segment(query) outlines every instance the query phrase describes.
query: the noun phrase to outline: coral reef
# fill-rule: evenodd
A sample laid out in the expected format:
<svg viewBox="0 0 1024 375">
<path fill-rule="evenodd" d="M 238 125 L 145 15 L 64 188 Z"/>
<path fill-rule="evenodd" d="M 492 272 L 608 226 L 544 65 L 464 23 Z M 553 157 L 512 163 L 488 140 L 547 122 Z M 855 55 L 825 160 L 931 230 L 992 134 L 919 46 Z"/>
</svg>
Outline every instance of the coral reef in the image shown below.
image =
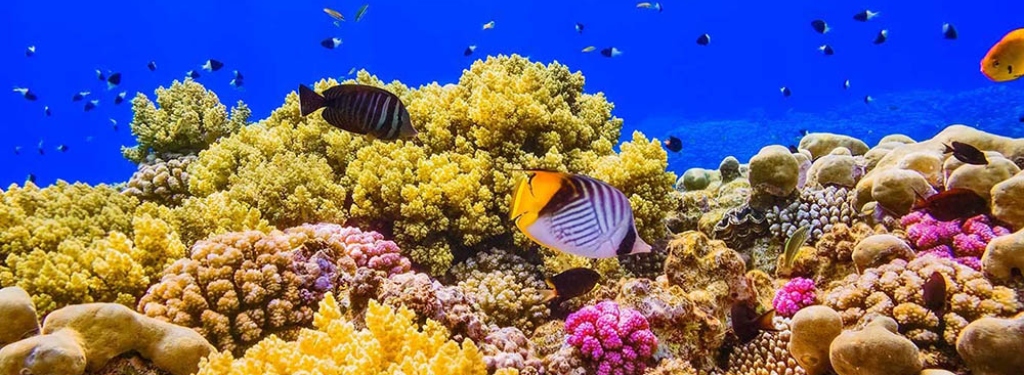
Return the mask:
<svg viewBox="0 0 1024 375">
<path fill-rule="evenodd" d="M 966 219 L 946 222 L 938 221 L 926 213 L 919 211 L 901 217 L 901 223 L 906 227 L 908 237 L 921 254 L 933 253 L 939 256 L 950 257 L 955 257 L 958 261 L 975 269 L 980 270 L 979 258 L 984 254 L 987 244 L 996 237 L 1011 234 L 1007 228 L 993 224 L 986 215 L 980 215 Z"/>
<path fill-rule="evenodd" d="M 1020 334 L 1024 329 L 1024 312 L 1013 318 L 1000 318 L 986 317 L 973 321 L 963 329 L 956 341 L 956 350 L 975 375 L 1005 375 L 1018 374 L 1024 367 L 1024 358 L 1020 355 L 1024 350 L 1024 338 Z"/>
<path fill-rule="evenodd" d="M 201 364 L 197 375 L 239 375 L 267 373 L 304 373 L 387 374 L 399 373 L 412 374 L 452 374 L 487 375 L 487 366 L 479 349 L 472 341 L 457 342 L 449 340 L 447 330 L 437 322 L 430 320 L 421 325 L 416 323 L 415 313 L 406 308 L 394 309 L 371 301 L 365 316 L 366 329 L 357 329 L 343 318 L 341 309 L 332 295 L 328 294 L 321 302 L 313 323 L 315 329 L 301 329 L 294 341 L 285 341 L 273 335 L 262 340 L 237 359 L 228 351 L 214 354 Z"/>
<path fill-rule="evenodd" d="M 1024 271 L 1024 228 L 1010 235 L 999 237 L 994 239 L 988 244 L 984 253 L 981 259 L 982 270 L 989 276 L 1001 282 L 1007 282 L 1015 273 L 1019 274 Z"/>
<path fill-rule="evenodd" d="M 382 281 L 373 298 L 384 304 L 397 308 L 403 306 L 409 308 L 421 319 L 429 319 L 437 322 L 448 329 L 454 339 L 458 341 L 470 339 L 476 342 L 483 342 L 486 336 L 497 327 L 485 323 L 486 318 L 470 297 L 457 286 L 446 286 L 426 274 L 409 272 L 395 275 Z"/>
<path fill-rule="evenodd" d="M 705 291 L 711 295 L 720 311 L 713 315 L 724 318 L 725 312 L 736 301 L 748 300 L 754 296 L 753 290 L 747 282 L 745 264 L 740 255 L 727 247 L 722 241 L 709 239 L 701 232 L 690 231 L 676 236 L 669 244 L 670 255 L 665 264 L 665 273 L 669 284 L 678 286 L 688 293 L 699 290 Z"/>
<path fill-rule="evenodd" d="M 765 215 L 769 223 L 769 227 L 773 235 L 783 240 L 789 237 L 798 229 L 803 226 L 810 226 L 810 234 L 808 242 L 813 244 L 825 233 L 830 231 L 833 226 L 839 223 L 851 225 L 857 213 L 853 209 L 853 191 L 844 187 L 838 187 L 834 185 L 819 189 L 806 189 L 801 191 L 800 198 L 785 206 L 774 206 L 768 210 Z"/>
<path fill-rule="evenodd" d="M 23 289 L 15 286 L 0 289 L 0 321 L 4 322 L 4 329 L 0 330 L 0 349 L 8 344 L 21 340 L 21 339 L 38 333 L 40 328 L 36 311 L 30 295 Z"/>
<path fill-rule="evenodd" d="M 1010 224 L 1015 229 L 1020 229 L 1024 228 L 1024 171 L 1012 177 L 994 185 L 991 190 L 992 215 L 1003 222 Z"/>
<path fill-rule="evenodd" d="M 790 325 L 792 334 L 787 348 L 801 368 L 809 375 L 820 375 L 828 373 L 832 370 L 829 354 L 829 347 L 833 340 L 843 332 L 843 325 L 841 316 L 834 310 L 825 306 L 818 305 L 809 307 L 801 310 L 794 315 Z"/>
<path fill-rule="evenodd" d="M 168 88 L 161 87 L 156 90 L 156 103 L 152 102 L 145 94 L 139 93 L 132 101 L 134 115 L 131 124 L 132 132 L 136 137 L 138 145 L 131 147 L 122 147 L 122 153 L 124 157 L 136 163 L 142 163 L 150 155 L 162 156 L 169 153 L 180 154 L 194 154 L 204 149 L 219 139 L 236 131 L 244 126 L 251 112 L 245 104 L 239 101 L 236 107 L 232 108 L 230 118 L 225 107 L 214 93 L 205 89 L 202 85 L 190 79 L 186 79 L 182 82 L 176 81 Z"/>
<path fill-rule="evenodd" d="M 751 202 L 760 202 L 769 196 L 785 197 L 791 194 L 797 187 L 800 176 L 800 164 L 785 146 L 773 145 L 764 147 L 750 159 L 749 166 L 750 170 L 748 179 L 755 193 L 751 198 Z M 762 204 L 756 204 L 755 207 L 762 207 Z"/>
<path fill-rule="evenodd" d="M 642 374 L 658 345 L 658 340 L 650 330 L 646 319 L 634 310 L 621 307 L 613 301 L 605 301 L 593 306 L 588 306 L 568 316 L 566 320 L 567 343 L 579 349 L 598 375 L 627 375 Z"/>
<path fill-rule="evenodd" d="M 485 315 L 487 323 L 504 327 L 513 326 L 527 332 L 531 332 L 538 325 L 546 321 L 550 313 L 548 307 L 542 302 L 543 296 L 540 291 L 547 288 L 542 278 L 541 268 L 531 264 L 521 257 L 498 249 L 493 249 L 489 252 L 482 252 L 453 268 L 452 273 L 459 281 L 458 285 L 475 303 Z"/>
<path fill-rule="evenodd" d="M 764 332 L 752 341 L 742 344 L 733 347 L 728 360 L 729 374 L 740 375 L 778 374 L 801 375 L 807 374 L 789 352 L 788 345 L 791 341 L 792 332 L 790 330 L 791 322 L 788 318 L 777 317 L 772 321 L 777 332 Z"/>
<path fill-rule="evenodd" d="M 797 148 L 810 151 L 812 159 L 816 160 L 831 153 L 836 149 L 841 148 L 845 148 L 853 155 L 863 155 L 869 151 L 868 146 L 862 141 L 852 137 L 845 135 L 830 133 L 808 133 L 802 137 Z"/>
<path fill-rule="evenodd" d="M 144 202 L 154 202 L 165 205 L 179 205 L 188 195 L 188 176 L 187 167 L 198 158 L 194 155 L 185 155 L 169 154 L 160 159 L 154 155 L 149 155 L 139 166 L 128 182 L 127 187 L 122 193 L 135 197 Z"/>
<path fill-rule="evenodd" d="M 788 281 L 782 288 L 778 289 L 772 301 L 772 305 L 777 313 L 781 316 L 789 318 L 794 316 L 800 309 L 811 305 L 816 302 L 816 289 L 814 281 L 806 278 L 797 277 Z"/>
<path fill-rule="evenodd" d="M 918 348 L 909 340 L 899 335 L 897 323 L 889 317 L 879 316 L 869 322 L 862 329 L 854 331 L 845 331 L 833 340 L 830 346 L 830 360 L 835 371 L 840 375 L 870 375 L 881 374 L 904 375 L 916 375 L 922 370 L 922 364 L 919 358 Z"/>
</svg>

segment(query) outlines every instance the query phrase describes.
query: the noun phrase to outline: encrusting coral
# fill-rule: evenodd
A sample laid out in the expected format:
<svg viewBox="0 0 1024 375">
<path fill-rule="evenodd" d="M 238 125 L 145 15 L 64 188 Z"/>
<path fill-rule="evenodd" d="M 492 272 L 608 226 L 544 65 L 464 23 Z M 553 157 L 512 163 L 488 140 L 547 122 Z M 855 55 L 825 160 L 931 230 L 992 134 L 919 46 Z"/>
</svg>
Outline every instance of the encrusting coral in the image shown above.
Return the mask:
<svg viewBox="0 0 1024 375">
<path fill-rule="evenodd" d="M 228 351 L 214 354 L 201 364 L 197 375 L 232 375 L 310 373 L 366 375 L 389 374 L 450 374 L 487 375 L 487 367 L 482 354 L 473 341 L 467 340 L 460 344 L 450 340 L 448 331 L 436 321 L 428 320 L 422 325 L 416 323 L 416 314 L 404 307 L 395 310 L 371 300 L 365 316 L 366 329 L 358 329 L 350 322 L 344 319 L 341 309 L 332 294 L 328 294 L 320 303 L 313 322 L 314 329 L 301 329 L 292 342 L 272 336 L 262 340 L 237 359 Z"/>
<path fill-rule="evenodd" d="M 688 293 L 697 290 L 703 290 L 710 294 L 719 308 L 715 315 L 724 318 L 725 313 L 733 302 L 752 298 L 754 293 L 745 276 L 746 266 L 740 254 L 730 249 L 721 240 L 711 240 L 701 232 L 691 231 L 676 236 L 669 244 L 670 255 L 665 264 L 665 272 L 669 285 L 677 285 Z"/>
<path fill-rule="evenodd" d="M 662 221 L 670 205 L 668 195 L 675 175 L 665 171 L 667 155 L 658 142 L 648 140 L 638 133 L 615 154 L 612 149 L 619 136 L 622 121 L 611 116 L 612 105 L 600 94 L 583 94 L 583 76 L 557 63 L 545 66 L 515 55 L 494 57 L 474 63 L 455 85 L 430 84 L 413 90 L 397 82 L 386 84 L 362 71 L 354 82 L 386 88 L 403 99 L 420 134 L 416 141 L 371 142 L 360 136 L 334 129 L 318 116 L 300 116 L 297 95 L 292 93 L 270 117 L 210 146 L 190 170 L 190 193 L 201 197 L 220 192 L 259 210 L 271 224 L 281 227 L 312 221 L 341 222 L 394 234 L 394 239 L 413 260 L 438 275 L 447 271 L 458 252 L 469 252 L 507 245 L 513 232 L 506 218 L 512 189 L 524 168 L 549 168 L 587 174 L 606 181 L 623 191 L 632 203 L 640 235 L 653 241 L 665 233 Z M 318 82 L 316 89 L 321 91 L 338 83 L 331 80 Z M 519 244 L 528 244 L 526 237 L 516 235 Z"/>
<path fill-rule="evenodd" d="M 498 249 L 493 249 L 489 252 L 482 252 L 453 268 L 452 273 L 459 281 L 458 285 L 476 304 L 487 317 L 487 323 L 504 327 L 513 326 L 528 333 L 548 319 L 550 312 L 543 302 L 542 290 L 548 288 L 542 278 L 541 267 L 531 264 L 521 257 Z"/>
<path fill-rule="evenodd" d="M 132 306 L 165 266 L 185 253 L 185 248 L 170 225 L 162 220 L 146 214 L 135 214 L 139 200 L 123 195 L 107 185 L 90 186 L 59 181 L 54 185 L 41 189 L 30 183 L 23 187 L 11 187 L 0 198 L 0 286 L 20 286 L 31 295 L 40 313 L 44 314 L 68 304 L 91 302 L 116 302 Z"/>
<path fill-rule="evenodd" d="M 131 124 L 132 132 L 137 138 L 138 146 L 121 148 L 124 157 L 136 163 L 141 163 L 150 155 L 161 156 L 168 153 L 185 154 L 193 154 L 207 147 L 219 139 L 236 131 L 245 125 L 251 112 L 245 104 L 239 101 L 236 107 L 232 108 L 230 118 L 225 107 L 214 93 L 205 89 L 202 85 L 190 79 L 186 79 L 182 82 L 176 81 L 168 88 L 161 87 L 156 90 L 156 101 L 155 105 L 145 94 L 139 93 L 132 101 L 134 116 Z"/>
<path fill-rule="evenodd" d="M 271 334 L 287 339 L 293 338 L 300 328 L 312 321 L 314 305 L 326 294 L 333 294 L 341 284 L 347 283 L 359 267 L 397 273 L 409 270 L 409 262 L 398 253 L 397 247 L 377 234 L 366 234 L 354 229 L 331 224 L 306 225 L 268 234 L 254 231 L 229 233 L 215 236 L 194 245 L 188 258 L 180 259 L 166 269 L 162 280 L 150 288 L 138 303 L 138 310 L 146 315 L 195 329 L 222 350 L 228 350 L 240 355 L 248 346 Z"/>
</svg>

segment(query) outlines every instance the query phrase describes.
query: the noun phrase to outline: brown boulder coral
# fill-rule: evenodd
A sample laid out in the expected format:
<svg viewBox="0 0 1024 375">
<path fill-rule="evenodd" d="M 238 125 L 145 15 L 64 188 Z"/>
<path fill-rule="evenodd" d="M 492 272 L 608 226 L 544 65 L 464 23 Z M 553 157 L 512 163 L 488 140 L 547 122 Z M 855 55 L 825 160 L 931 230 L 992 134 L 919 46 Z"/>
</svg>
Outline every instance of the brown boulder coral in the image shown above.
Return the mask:
<svg viewBox="0 0 1024 375">
<path fill-rule="evenodd" d="M 808 375 L 818 375 L 825 374 L 832 370 L 829 354 L 829 346 L 835 338 L 839 336 L 843 330 L 842 318 L 836 311 L 826 306 L 814 305 L 802 309 L 793 316 L 791 323 L 792 336 L 787 346 L 789 351 L 799 365 Z"/>
<path fill-rule="evenodd" d="M 880 374 L 899 375 L 916 375 L 922 370 L 922 364 L 919 358 L 918 348 L 909 340 L 899 335 L 897 323 L 889 317 L 878 316 L 859 330 L 853 331 L 845 331 L 833 340 L 830 346 L 830 360 L 836 372 L 840 375 L 876 375 Z"/>
<path fill-rule="evenodd" d="M 975 375 L 1007 375 L 1020 374 L 1024 369 L 1024 341 L 1024 314 L 1019 314 L 1013 318 L 1001 318 L 987 317 L 976 320 L 963 329 L 956 341 L 957 352 L 964 360 Z"/>
<path fill-rule="evenodd" d="M 665 273 L 669 285 L 676 285 L 686 292 L 705 291 L 710 294 L 721 311 L 713 315 L 724 318 L 725 313 L 734 301 L 748 300 L 754 297 L 754 293 L 745 276 L 746 270 L 745 263 L 740 254 L 730 249 L 721 240 L 712 240 L 700 232 L 690 231 L 676 236 L 669 244 L 669 256 L 665 263 Z"/>
</svg>

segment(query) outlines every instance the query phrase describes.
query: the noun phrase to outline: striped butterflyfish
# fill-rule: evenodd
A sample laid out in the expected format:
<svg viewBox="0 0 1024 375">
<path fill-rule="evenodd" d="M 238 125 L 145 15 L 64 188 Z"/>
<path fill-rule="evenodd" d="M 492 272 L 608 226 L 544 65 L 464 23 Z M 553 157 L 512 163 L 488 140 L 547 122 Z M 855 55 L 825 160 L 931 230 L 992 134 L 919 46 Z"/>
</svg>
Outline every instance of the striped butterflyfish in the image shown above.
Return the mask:
<svg viewBox="0 0 1024 375">
<path fill-rule="evenodd" d="M 367 85 L 348 84 L 335 86 L 324 91 L 322 95 L 317 93 L 305 85 L 300 85 L 299 90 L 301 114 L 305 116 L 323 107 L 322 118 L 331 125 L 350 132 L 366 135 L 385 140 L 415 137 L 418 132 L 411 124 L 410 116 L 405 106 L 397 96 L 383 89 Z"/>
<path fill-rule="evenodd" d="M 652 248 L 638 236 L 630 203 L 624 194 L 606 183 L 587 176 L 544 170 L 528 170 L 526 178 L 520 181 L 514 193 L 510 216 L 520 230 L 538 244 L 567 253 L 592 258 L 606 258 L 629 254 L 649 252 Z"/>
</svg>

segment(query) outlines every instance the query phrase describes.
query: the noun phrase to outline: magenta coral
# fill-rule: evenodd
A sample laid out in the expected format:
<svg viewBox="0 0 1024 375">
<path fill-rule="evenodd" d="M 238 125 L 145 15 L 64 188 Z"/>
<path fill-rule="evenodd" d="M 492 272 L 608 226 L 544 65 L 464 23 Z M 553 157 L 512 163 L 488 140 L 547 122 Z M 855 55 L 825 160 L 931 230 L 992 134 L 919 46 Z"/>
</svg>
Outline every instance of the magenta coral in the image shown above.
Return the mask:
<svg viewBox="0 0 1024 375">
<path fill-rule="evenodd" d="M 601 375 L 623 375 L 642 374 L 646 368 L 646 361 L 651 358 L 657 346 L 657 339 L 649 327 L 647 320 L 637 311 L 620 306 L 613 301 L 605 301 L 596 305 L 585 307 L 568 316 L 566 320 L 567 343 L 581 350 L 585 358 L 596 364 L 596 374 Z"/>
<path fill-rule="evenodd" d="M 945 258 L 954 258 L 960 263 L 979 270 L 980 264 L 978 260 L 983 253 L 989 241 L 995 237 L 1010 234 L 1009 229 L 992 223 L 991 219 L 986 215 L 978 215 L 965 220 L 939 221 L 926 213 L 919 211 L 903 216 L 900 221 L 907 229 L 907 234 L 920 254 L 932 254 Z"/>
<path fill-rule="evenodd" d="M 810 279 L 800 277 L 796 277 L 787 282 L 782 288 L 777 291 L 772 302 L 774 308 L 779 315 L 786 317 L 791 317 L 797 312 L 804 307 L 814 304 L 816 300 L 816 287 L 814 281 Z"/>
<path fill-rule="evenodd" d="M 358 267 L 362 268 L 366 267 L 377 270 L 387 272 L 388 276 L 409 271 L 411 267 L 410 261 L 404 256 L 400 254 L 400 249 L 394 241 L 384 240 L 383 234 L 373 231 L 363 231 L 354 227 L 343 227 L 337 224 L 321 223 L 323 224 L 308 224 L 298 227 L 312 229 L 317 238 L 326 238 L 331 242 L 344 243 L 345 251 L 355 262 Z"/>
</svg>

